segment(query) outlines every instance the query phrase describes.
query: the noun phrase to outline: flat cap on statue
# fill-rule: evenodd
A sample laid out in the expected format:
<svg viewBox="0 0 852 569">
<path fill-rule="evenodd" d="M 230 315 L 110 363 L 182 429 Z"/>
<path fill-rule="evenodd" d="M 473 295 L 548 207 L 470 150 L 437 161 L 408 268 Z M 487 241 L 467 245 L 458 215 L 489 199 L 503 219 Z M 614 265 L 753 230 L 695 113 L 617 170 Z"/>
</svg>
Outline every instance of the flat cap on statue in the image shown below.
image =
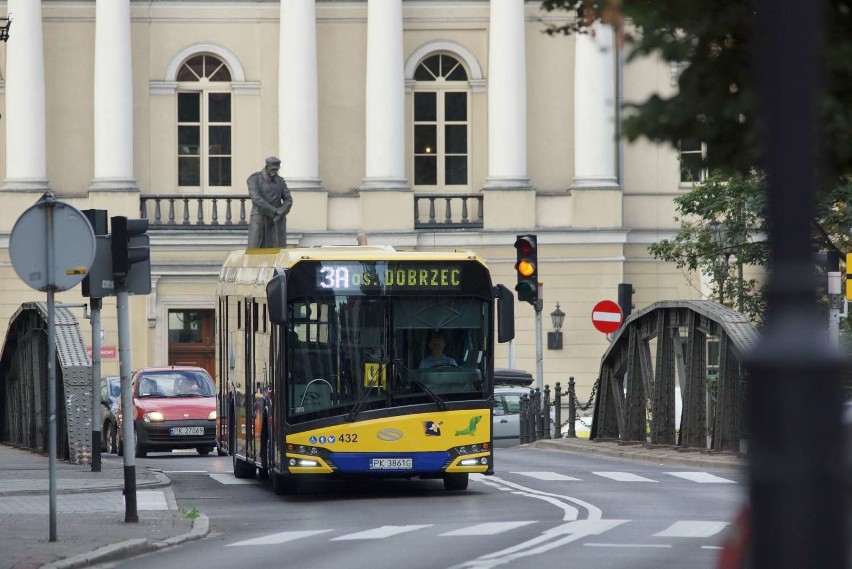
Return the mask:
<svg viewBox="0 0 852 569">
<path fill-rule="evenodd" d="M 282 161 L 278 158 L 273 156 L 269 156 L 271 157 L 266 158 L 266 164 L 269 165 L 280 166 L 281 162 Z"/>
</svg>

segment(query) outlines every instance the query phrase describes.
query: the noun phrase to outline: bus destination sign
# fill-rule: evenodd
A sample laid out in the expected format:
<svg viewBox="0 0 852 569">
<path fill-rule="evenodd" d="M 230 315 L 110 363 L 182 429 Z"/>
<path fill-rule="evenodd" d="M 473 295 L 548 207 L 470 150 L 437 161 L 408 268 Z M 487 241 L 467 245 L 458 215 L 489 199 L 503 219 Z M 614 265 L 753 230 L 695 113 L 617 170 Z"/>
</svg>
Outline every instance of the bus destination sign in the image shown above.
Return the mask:
<svg viewBox="0 0 852 569">
<path fill-rule="evenodd" d="M 316 288 L 321 291 L 351 292 L 382 291 L 403 291 L 456 290 L 461 288 L 461 266 L 454 264 L 408 263 L 404 264 L 381 262 L 342 262 L 340 263 L 323 263 L 317 266 Z"/>
</svg>

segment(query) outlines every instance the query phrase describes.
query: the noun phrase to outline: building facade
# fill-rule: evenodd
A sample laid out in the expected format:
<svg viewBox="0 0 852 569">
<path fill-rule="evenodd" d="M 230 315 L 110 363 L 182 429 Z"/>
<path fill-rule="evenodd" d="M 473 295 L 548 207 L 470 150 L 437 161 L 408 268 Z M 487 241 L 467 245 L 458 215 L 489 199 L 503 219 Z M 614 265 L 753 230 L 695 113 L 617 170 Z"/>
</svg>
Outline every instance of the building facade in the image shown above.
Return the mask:
<svg viewBox="0 0 852 569">
<path fill-rule="evenodd" d="M 701 297 L 700 286 L 669 264 L 657 262 L 647 254 L 647 245 L 676 231 L 673 199 L 688 188 L 677 149 L 641 141 L 631 144 L 618 142 L 618 99 L 635 102 L 676 88 L 676 70 L 649 59 L 622 66 L 609 29 L 603 25 L 587 36 L 549 36 L 545 27 L 565 22 L 572 14 L 542 12 L 539 2 L 516 0 L 55 0 L 7 0 L 4 11 L 14 19 L 8 43 L 0 45 L 0 151 L 6 157 L 0 164 L 0 321 L 6 323 L 22 303 L 44 298 L 19 280 L 9 259 L 9 236 L 17 218 L 47 191 L 80 209 L 107 209 L 109 214 L 150 219 L 152 294 L 131 298 L 132 366 L 199 363 L 213 369 L 215 289 L 218 271 L 228 251 L 246 247 L 248 211 L 247 176 L 263 168 L 266 156 L 278 156 L 295 202 L 287 220 L 287 246 L 356 244 L 356 234 L 365 233 L 369 242 L 408 250 L 471 249 L 485 257 L 497 281 L 514 287 L 515 236 L 524 232 L 538 235 L 544 337 L 557 302 L 565 314 L 562 350 L 543 349 L 544 384 L 575 378 L 581 400 L 591 392 L 608 339 L 591 325 L 591 308 L 601 299 L 616 299 L 618 282 L 633 283 L 637 308 L 656 301 Z M 497 365 L 536 371 L 536 317 L 529 303 L 516 305 L 516 341 L 498 347 Z M 102 312 L 104 376 L 118 373 L 115 300 L 107 298 Z M 79 287 L 56 296 L 70 306 L 84 302 Z M 90 331 L 81 308 L 77 310 L 85 335 Z"/>
</svg>

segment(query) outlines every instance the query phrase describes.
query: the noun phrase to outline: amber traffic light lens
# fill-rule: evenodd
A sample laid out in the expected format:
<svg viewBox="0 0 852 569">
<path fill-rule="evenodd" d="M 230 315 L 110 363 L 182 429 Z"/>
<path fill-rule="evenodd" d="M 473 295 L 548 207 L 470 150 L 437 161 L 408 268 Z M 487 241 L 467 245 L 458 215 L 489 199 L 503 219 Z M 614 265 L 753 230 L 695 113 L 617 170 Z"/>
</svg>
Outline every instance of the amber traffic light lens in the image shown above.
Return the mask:
<svg viewBox="0 0 852 569">
<path fill-rule="evenodd" d="M 530 260 L 523 259 L 517 263 L 516 269 L 519 273 L 525 277 L 532 276 L 535 272 L 535 266 Z"/>
</svg>

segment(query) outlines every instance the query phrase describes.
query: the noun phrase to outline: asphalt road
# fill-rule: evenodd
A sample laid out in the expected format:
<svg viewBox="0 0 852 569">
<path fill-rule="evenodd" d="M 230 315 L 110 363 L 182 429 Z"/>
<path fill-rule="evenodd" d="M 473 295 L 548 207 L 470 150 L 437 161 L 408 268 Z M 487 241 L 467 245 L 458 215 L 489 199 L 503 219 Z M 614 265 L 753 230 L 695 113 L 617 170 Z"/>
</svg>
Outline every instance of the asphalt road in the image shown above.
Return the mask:
<svg viewBox="0 0 852 569">
<path fill-rule="evenodd" d="M 739 471 L 728 469 L 699 469 L 529 448 L 497 449 L 495 477 L 473 476 L 467 492 L 445 492 L 441 480 L 314 484 L 299 496 L 277 497 L 264 480 L 243 481 L 232 478 L 230 457 L 201 457 L 188 453 L 156 454 L 137 462 L 160 467 L 172 481 L 179 508 L 197 508 L 209 517 L 211 532 L 206 539 L 102 567 L 131 568 L 201 566 L 212 569 L 245 565 L 326 569 L 330 567 L 385 569 L 484 569 L 492 567 L 593 567 L 597 569 L 710 569 L 715 567 L 719 544 L 746 490 Z"/>
</svg>

